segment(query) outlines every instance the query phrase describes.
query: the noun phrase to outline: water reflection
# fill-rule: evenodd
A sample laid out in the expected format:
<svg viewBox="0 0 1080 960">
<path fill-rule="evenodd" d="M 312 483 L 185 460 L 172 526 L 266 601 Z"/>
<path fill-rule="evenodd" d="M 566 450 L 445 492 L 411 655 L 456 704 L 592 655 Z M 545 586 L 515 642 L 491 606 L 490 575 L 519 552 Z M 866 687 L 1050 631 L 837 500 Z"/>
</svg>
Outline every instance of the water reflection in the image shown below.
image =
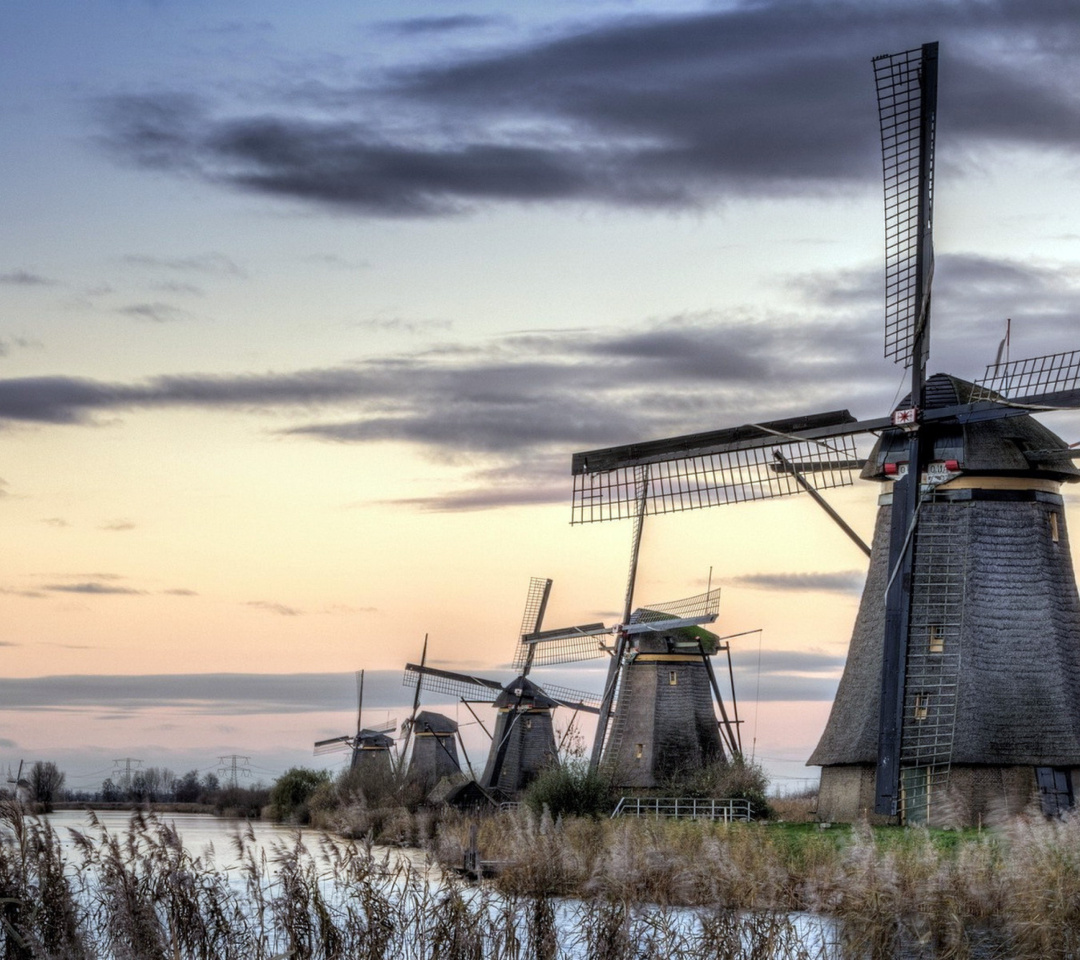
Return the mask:
<svg viewBox="0 0 1080 960">
<path fill-rule="evenodd" d="M 317 862 L 325 861 L 320 831 L 267 821 L 251 821 L 208 814 L 170 812 L 155 814 L 157 820 L 174 828 L 190 855 L 212 860 L 217 869 L 232 870 L 240 866 L 238 836 L 251 836 L 244 845 L 272 864 L 282 851 L 294 849 L 298 838 Z M 125 810 L 59 810 L 45 816 L 61 840 L 66 854 L 75 848 L 72 830 L 95 836 L 97 831 L 92 825 L 94 819 L 114 837 L 126 837 L 130 831 L 133 813 Z M 421 850 L 396 848 L 375 845 L 370 848 L 371 855 L 379 862 L 385 861 L 391 870 L 406 866 L 431 880 L 440 879 L 441 872 Z M 336 837 L 342 843 L 349 842 Z"/>
</svg>

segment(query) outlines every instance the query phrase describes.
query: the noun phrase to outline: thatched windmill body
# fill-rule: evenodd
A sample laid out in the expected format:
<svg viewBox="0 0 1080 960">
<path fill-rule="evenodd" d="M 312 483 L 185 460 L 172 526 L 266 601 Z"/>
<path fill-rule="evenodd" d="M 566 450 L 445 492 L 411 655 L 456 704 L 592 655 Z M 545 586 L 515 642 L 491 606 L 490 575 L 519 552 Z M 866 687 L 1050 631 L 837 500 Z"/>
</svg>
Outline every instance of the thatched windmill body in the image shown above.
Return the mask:
<svg viewBox="0 0 1080 960">
<path fill-rule="evenodd" d="M 926 372 L 930 328 L 933 178 L 937 83 L 937 44 L 874 60 L 882 134 L 886 206 L 886 356 L 911 368 L 911 393 L 890 416 L 861 422 L 844 410 L 575 454 L 574 522 L 629 518 L 794 494 L 847 484 L 859 465 L 853 437 L 872 432 L 879 437 L 862 475 L 883 485 L 868 578 L 848 658 L 828 727 L 810 762 L 823 765 L 819 816 L 846 821 L 866 813 L 911 822 L 972 822 L 1040 795 L 1048 811 L 1071 803 L 1073 770 L 1080 769 L 1080 614 L 1059 485 L 1078 478 L 1070 447 L 1031 418 L 1034 411 L 1080 407 L 1080 351 L 991 365 L 978 385 Z"/>
<path fill-rule="evenodd" d="M 412 729 L 412 749 L 407 770 L 407 778 L 421 785 L 424 790 L 428 791 L 445 778 L 462 773 L 457 748 L 458 723 L 451 718 L 433 711 L 423 710 L 415 714 L 411 721 Z"/>
</svg>

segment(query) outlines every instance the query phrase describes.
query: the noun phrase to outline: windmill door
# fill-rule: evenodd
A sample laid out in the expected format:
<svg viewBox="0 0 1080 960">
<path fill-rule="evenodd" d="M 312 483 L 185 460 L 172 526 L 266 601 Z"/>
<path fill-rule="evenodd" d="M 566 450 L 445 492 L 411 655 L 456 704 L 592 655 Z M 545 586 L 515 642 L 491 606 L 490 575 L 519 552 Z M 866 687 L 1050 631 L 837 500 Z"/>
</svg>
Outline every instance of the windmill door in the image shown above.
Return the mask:
<svg viewBox="0 0 1080 960">
<path fill-rule="evenodd" d="M 1036 776 L 1040 800 L 1043 813 L 1048 816 L 1058 816 L 1067 811 L 1073 806 L 1073 794 L 1071 776 L 1071 771 L 1067 769 L 1048 767 L 1036 767 Z"/>
</svg>

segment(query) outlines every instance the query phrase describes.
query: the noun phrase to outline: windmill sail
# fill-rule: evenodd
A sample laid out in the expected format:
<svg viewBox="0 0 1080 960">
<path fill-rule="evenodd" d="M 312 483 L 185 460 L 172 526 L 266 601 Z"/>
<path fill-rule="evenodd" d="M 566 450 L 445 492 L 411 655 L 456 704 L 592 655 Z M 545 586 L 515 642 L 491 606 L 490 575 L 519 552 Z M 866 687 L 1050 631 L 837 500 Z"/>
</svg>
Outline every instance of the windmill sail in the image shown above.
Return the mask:
<svg viewBox="0 0 1080 960">
<path fill-rule="evenodd" d="M 492 703 L 503 693 L 506 687 L 497 680 L 408 663 L 405 668 L 403 684 L 408 687 L 414 687 L 419 683 L 423 689 L 452 696 L 466 701 Z M 599 704 L 597 696 L 592 693 L 558 685 L 546 684 L 536 686 L 557 705 L 596 713 Z"/>
<path fill-rule="evenodd" d="M 929 43 L 920 48 L 875 58 L 873 62 L 877 89 L 885 187 L 886 253 L 886 299 L 885 356 L 905 365 L 925 363 L 929 317 L 930 288 L 933 272 L 932 219 L 938 43 Z"/>
<path fill-rule="evenodd" d="M 850 485 L 858 463 L 852 435 L 887 426 L 889 421 L 861 424 L 846 410 L 737 427 L 657 441 L 593 450 L 573 455 L 572 467 L 574 481 L 572 523 L 583 523 L 636 517 L 639 506 L 638 479 L 634 468 L 647 464 L 652 465 L 645 501 L 646 513 L 654 515 L 797 494 L 805 492 L 791 474 L 775 470 L 773 450 L 780 450 L 790 462 L 812 461 L 817 465 L 815 483 L 820 489 Z"/>
</svg>

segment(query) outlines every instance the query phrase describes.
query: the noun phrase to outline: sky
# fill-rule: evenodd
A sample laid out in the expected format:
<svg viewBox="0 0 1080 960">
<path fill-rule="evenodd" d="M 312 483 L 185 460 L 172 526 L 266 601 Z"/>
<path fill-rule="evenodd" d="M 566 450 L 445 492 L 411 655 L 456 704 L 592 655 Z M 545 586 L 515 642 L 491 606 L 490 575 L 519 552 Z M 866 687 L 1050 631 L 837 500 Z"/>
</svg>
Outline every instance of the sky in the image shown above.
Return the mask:
<svg viewBox="0 0 1080 960">
<path fill-rule="evenodd" d="M 365 717 L 401 720 L 411 698 L 400 674 L 428 637 L 431 663 L 507 678 L 530 576 L 555 580 L 546 626 L 619 618 L 627 575 L 629 524 L 569 525 L 573 451 L 836 408 L 880 417 L 904 394 L 904 372 L 883 358 L 883 199 L 871 57 L 940 41 L 932 368 L 975 379 L 992 360 L 1011 317 L 1013 359 L 1073 349 L 1080 296 L 1080 17 L 1061 0 L 705 3 L 620 0 L 327 2 L 311 5 L 249 0 L 34 0 L 0 10 L 0 503 L 0 769 L 43 758 L 60 764 L 72 786 L 95 790 L 121 758 L 205 773 L 236 754 L 264 781 L 295 764 L 323 766 L 310 744 L 353 729 L 356 669 L 365 669 Z M 651 519 L 646 526 L 636 597 L 654 603 L 721 586 L 720 634 L 760 631 L 731 641 L 745 748 L 785 787 L 801 786 L 840 674 L 867 562 L 814 504 L 799 497 Z M 869 540 L 878 489 L 860 482 L 827 498 Z M 598 689 L 603 663 L 554 671 L 569 686 Z M 482 763 L 483 733 L 454 704 L 473 757 Z M 1070 442 L 1080 440 L 1080 421 L 1056 414 L 1044 421 Z"/>
</svg>

